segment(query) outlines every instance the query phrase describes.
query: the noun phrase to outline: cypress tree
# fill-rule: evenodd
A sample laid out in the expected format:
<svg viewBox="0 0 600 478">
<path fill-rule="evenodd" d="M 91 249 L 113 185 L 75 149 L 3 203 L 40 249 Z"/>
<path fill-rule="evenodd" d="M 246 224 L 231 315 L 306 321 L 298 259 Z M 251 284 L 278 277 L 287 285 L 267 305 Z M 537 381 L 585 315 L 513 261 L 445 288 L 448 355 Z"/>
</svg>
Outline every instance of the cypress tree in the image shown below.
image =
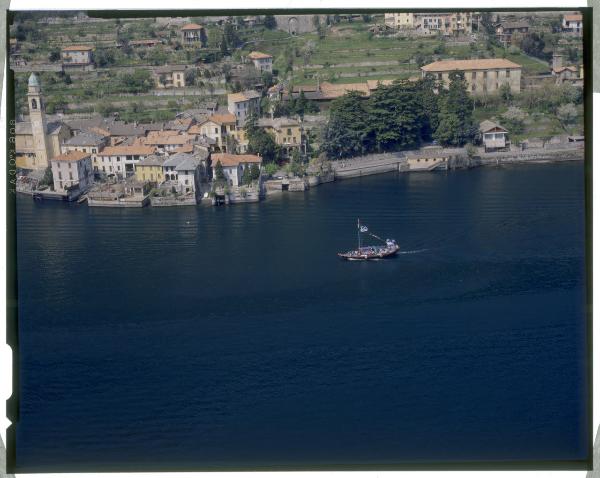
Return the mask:
<svg viewBox="0 0 600 478">
<path fill-rule="evenodd" d="M 467 85 L 463 73 L 459 72 L 453 72 L 449 74 L 450 82 L 448 91 L 440 90 L 440 104 L 439 123 L 433 137 L 441 144 L 445 146 L 461 146 L 474 140 L 477 130 L 473 118 L 473 103 L 467 92 Z"/>
</svg>

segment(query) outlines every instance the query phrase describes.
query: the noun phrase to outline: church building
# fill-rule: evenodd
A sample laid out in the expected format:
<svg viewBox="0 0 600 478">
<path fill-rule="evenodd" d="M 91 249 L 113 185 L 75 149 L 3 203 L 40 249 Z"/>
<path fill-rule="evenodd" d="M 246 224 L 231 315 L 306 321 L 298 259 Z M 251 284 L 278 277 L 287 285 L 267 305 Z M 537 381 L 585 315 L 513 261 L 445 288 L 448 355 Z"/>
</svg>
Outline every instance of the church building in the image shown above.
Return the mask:
<svg viewBox="0 0 600 478">
<path fill-rule="evenodd" d="M 45 113 L 45 107 L 39 81 L 36 75 L 32 73 L 28 81 L 28 91 L 27 95 L 29 114 L 29 121 L 17 122 L 15 126 L 15 147 L 17 159 L 17 167 L 25 169 L 46 169 L 50 163 L 50 159 L 61 154 L 61 145 L 71 137 L 71 129 L 62 122 L 48 122 Z"/>
</svg>

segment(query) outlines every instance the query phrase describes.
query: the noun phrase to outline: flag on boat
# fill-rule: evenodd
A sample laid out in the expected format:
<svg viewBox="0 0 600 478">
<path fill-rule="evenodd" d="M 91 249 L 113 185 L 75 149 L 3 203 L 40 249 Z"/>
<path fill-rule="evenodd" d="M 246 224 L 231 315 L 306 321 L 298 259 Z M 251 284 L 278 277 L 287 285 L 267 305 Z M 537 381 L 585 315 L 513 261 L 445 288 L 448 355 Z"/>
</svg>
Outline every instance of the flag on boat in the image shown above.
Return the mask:
<svg viewBox="0 0 600 478">
<path fill-rule="evenodd" d="M 368 232 L 368 227 L 366 226 L 360 226 L 360 232 Z"/>
</svg>

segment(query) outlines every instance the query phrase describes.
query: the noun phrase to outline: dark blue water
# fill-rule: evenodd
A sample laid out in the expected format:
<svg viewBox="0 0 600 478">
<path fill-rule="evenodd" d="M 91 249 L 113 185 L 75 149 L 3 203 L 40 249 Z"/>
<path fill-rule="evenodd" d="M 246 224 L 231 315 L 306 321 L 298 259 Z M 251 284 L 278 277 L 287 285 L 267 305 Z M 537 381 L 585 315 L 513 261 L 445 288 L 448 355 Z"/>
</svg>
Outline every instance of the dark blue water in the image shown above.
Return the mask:
<svg viewBox="0 0 600 478">
<path fill-rule="evenodd" d="M 17 431 L 17 464 L 20 470 L 176 467 L 354 464 L 375 464 L 464 460 L 586 460 L 589 435 L 587 412 L 583 162 L 476 169 L 467 171 L 377 176 L 325 185 L 305 193 L 287 193 L 258 204 L 228 207 L 156 208 L 117 210 L 18 199 L 18 235 L 21 392 L 21 418 Z M 355 246 L 357 216 L 377 234 L 397 239 L 405 252 L 392 260 L 364 263 L 339 261 L 335 252 Z"/>
</svg>

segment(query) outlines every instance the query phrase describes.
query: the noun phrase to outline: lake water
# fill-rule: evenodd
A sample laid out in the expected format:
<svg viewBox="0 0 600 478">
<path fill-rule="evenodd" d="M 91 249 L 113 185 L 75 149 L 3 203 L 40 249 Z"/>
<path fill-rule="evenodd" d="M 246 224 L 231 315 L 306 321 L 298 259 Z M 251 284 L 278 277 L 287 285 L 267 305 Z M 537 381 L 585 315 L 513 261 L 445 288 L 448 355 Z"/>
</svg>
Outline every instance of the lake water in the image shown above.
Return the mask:
<svg viewBox="0 0 600 478">
<path fill-rule="evenodd" d="M 584 164 L 574 163 L 511 166 L 436 173 L 390 174 L 333 183 L 302 193 L 284 193 L 257 204 L 215 207 L 108 209 L 18 198 L 18 240 L 21 418 L 17 430 L 17 464 L 19 471 L 175 468 L 179 467 L 340 465 L 481 460 L 497 461 L 586 460 L 589 440 L 584 231 Z M 403 252 L 393 259 L 375 262 L 343 262 L 335 253 L 355 247 L 357 216 L 377 235 L 397 239 Z"/>
</svg>

